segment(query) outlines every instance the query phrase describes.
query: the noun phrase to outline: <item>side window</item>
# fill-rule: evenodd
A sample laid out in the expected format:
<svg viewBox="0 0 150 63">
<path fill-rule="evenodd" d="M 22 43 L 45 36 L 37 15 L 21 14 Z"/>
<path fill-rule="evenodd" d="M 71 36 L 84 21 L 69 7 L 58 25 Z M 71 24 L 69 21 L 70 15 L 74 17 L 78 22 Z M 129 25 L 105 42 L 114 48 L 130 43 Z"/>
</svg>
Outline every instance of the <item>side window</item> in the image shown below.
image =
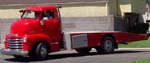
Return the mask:
<svg viewBox="0 0 150 63">
<path fill-rule="evenodd" d="M 54 18 L 54 11 L 52 10 L 46 10 L 48 11 L 44 11 L 43 14 L 43 18 L 46 17 L 49 19 Z"/>
</svg>

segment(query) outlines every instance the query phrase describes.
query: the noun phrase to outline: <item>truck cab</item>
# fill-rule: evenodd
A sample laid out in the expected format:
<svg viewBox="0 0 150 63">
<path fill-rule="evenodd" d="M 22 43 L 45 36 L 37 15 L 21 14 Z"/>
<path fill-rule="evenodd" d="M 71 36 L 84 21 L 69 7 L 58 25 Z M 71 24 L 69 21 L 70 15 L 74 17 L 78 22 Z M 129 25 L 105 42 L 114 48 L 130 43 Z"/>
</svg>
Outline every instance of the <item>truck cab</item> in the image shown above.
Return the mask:
<svg viewBox="0 0 150 63">
<path fill-rule="evenodd" d="M 20 9 L 21 17 L 21 18 L 15 21 L 11 26 L 10 33 L 6 35 L 5 43 L 5 47 L 6 48 L 2 49 L 2 53 L 9 55 L 12 55 L 16 57 L 25 56 L 30 56 L 28 55 L 43 57 L 41 56 L 45 56 L 49 53 L 48 52 L 58 51 L 60 49 L 61 45 L 61 36 L 62 38 L 61 31 L 60 20 L 59 15 L 61 15 L 57 13 L 59 13 L 58 7 L 54 6 L 32 6 L 25 8 L 21 10 Z M 47 49 L 44 49 L 45 48 Z"/>
</svg>

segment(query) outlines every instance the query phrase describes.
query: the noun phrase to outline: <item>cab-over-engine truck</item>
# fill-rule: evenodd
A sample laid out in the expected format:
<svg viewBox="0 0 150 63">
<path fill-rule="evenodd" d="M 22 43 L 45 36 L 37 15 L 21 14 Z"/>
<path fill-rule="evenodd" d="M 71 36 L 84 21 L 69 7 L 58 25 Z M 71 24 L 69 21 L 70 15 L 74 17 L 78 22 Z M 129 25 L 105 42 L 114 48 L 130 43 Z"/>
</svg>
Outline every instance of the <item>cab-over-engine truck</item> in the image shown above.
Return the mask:
<svg viewBox="0 0 150 63">
<path fill-rule="evenodd" d="M 49 53 L 64 50 L 70 50 L 75 49 L 78 53 L 85 54 L 89 53 L 91 49 L 91 48 L 95 48 L 99 53 L 112 53 L 116 47 L 117 48 L 118 48 L 118 44 L 123 44 L 129 42 L 142 40 L 146 40 L 148 37 L 145 31 L 147 30 L 148 25 L 142 22 L 138 22 L 136 21 L 131 24 L 130 21 L 132 22 L 132 20 L 128 19 L 128 17 L 125 19 L 121 19 L 117 21 L 114 17 L 115 16 L 95 17 L 86 17 L 78 18 L 74 17 L 70 18 L 61 18 L 61 13 L 60 15 L 59 8 L 61 7 L 53 6 L 30 6 L 20 10 L 21 16 L 21 18 L 12 23 L 10 30 L 10 33 L 6 35 L 4 43 L 6 47 L 1 50 L 1 54 L 11 55 L 15 57 L 15 58 L 28 57 L 34 57 L 37 59 L 45 59 L 48 55 Z M 147 27 L 144 30 L 144 32 L 135 32 L 142 30 L 143 27 Z M 130 31 L 133 30 L 134 28 L 134 31 Z M 138 25 L 138 26 L 135 25 L 139 24 Z"/>
</svg>

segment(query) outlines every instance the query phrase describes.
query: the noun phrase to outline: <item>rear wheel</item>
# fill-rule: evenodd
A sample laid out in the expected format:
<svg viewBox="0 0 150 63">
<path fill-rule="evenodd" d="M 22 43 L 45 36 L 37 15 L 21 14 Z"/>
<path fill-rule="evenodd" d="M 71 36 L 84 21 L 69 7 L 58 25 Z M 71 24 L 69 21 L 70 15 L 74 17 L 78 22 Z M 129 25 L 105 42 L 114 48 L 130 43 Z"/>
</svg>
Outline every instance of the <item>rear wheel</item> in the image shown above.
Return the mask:
<svg viewBox="0 0 150 63">
<path fill-rule="evenodd" d="M 31 56 L 31 58 L 34 58 L 38 60 L 43 60 L 47 58 L 48 56 L 49 51 L 48 50 L 48 45 L 47 47 L 46 43 L 39 43 L 36 47 Z"/>
<path fill-rule="evenodd" d="M 91 48 L 78 48 L 80 49 L 75 49 L 78 53 L 83 54 L 88 54 L 91 50 Z"/>
<path fill-rule="evenodd" d="M 111 37 L 105 37 L 102 42 L 101 45 L 102 46 L 96 47 L 97 52 L 100 53 L 112 53 L 114 51 L 115 47 L 115 40 Z"/>
</svg>

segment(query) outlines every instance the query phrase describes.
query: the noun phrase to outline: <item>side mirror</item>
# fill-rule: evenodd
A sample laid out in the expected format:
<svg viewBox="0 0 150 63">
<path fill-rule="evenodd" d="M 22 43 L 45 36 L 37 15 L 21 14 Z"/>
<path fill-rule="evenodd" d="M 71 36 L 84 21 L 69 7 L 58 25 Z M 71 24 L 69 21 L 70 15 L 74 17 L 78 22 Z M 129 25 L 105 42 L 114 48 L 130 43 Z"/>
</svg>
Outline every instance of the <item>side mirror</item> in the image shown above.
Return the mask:
<svg viewBox="0 0 150 63">
<path fill-rule="evenodd" d="M 42 21 L 43 20 L 44 21 L 48 21 L 48 17 L 43 17 Z"/>
</svg>

